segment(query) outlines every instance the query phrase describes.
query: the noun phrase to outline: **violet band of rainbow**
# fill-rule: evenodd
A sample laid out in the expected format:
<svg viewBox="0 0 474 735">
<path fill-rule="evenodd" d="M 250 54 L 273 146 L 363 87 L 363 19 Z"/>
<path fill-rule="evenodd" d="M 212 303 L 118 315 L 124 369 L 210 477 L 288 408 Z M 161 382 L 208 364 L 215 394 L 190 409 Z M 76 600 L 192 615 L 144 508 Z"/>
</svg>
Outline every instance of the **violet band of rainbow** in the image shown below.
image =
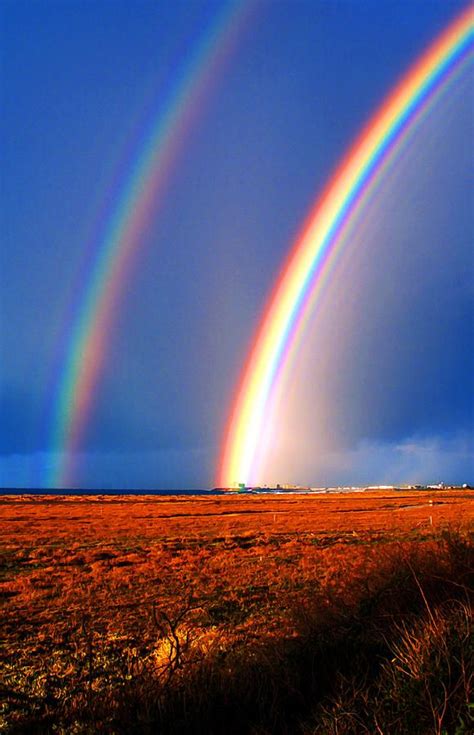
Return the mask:
<svg viewBox="0 0 474 735">
<path fill-rule="evenodd" d="M 429 108 L 437 91 L 450 81 L 454 71 L 467 60 L 472 50 L 474 11 L 470 6 L 457 17 L 423 54 L 386 99 L 352 146 L 312 209 L 280 272 L 255 335 L 234 396 L 219 456 L 216 483 L 222 487 L 230 487 L 238 483 L 256 483 L 257 472 L 263 461 L 265 423 L 275 396 L 281 388 L 281 378 L 298 342 L 298 336 L 322 292 L 343 237 L 344 229 L 348 227 L 378 175 L 382 172 L 393 150 Z"/>
</svg>

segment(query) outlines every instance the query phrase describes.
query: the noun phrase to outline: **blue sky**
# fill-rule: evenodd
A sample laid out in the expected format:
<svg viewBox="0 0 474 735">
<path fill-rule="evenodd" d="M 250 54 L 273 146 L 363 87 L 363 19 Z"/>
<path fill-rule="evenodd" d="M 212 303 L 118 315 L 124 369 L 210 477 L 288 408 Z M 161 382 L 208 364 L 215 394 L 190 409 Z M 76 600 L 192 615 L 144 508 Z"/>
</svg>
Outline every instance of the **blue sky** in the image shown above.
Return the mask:
<svg viewBox="0 0 474 735">
<path fill-rule="evenodd" d="M 333 2 L 276 0 L 260 3 L 186 140 L 164 202 L 143 239 L 140 256 L 117 311 L 109 351 L 78 458 L 75 485 L 86 488 L 206 487 L 212 484 L 220 438 L 246 349 L 276 274 L 298 228 L 337 162 L 398 78 L 465 4 L 457 2 Z M 389 184 L 377 197 L 377 216 L 355 233 L 351 259 L 332 284 L 324 321 L 308 335 L 292 390 L 280 418 L 284 432 L 269 461 L 282 481 L 322 484 L 404 481 L 474 481 L 472 448 L 473 410 L 473 221 L 469 169 L 472 165 L 473 99 L 472 77 L 461 79 L 420 130 Z M 1 118 L 0 484 L 32 487 L 40 485 L 51 455 L 49 420 L 60 368 L 61 347 L 73 304 L 80 298 L 78 272 L 92 245 L 97 217 L 114 202 L 114 182 L 125 176 L 151 102 L 157 109 L 176 76 L 183 54 L 207 27 L 219 5 L 207 2 L 5 2 L 1 3 Z"/>
</svg>

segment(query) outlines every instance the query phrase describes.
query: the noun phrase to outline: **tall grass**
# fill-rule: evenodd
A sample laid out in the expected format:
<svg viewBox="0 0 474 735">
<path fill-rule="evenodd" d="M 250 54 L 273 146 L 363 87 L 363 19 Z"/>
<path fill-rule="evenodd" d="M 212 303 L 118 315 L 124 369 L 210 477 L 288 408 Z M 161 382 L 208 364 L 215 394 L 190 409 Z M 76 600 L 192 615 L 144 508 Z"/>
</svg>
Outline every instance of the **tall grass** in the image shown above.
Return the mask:
<svg viewBox="0 0 474 735">
<path fill-rule="evenodd" d="M 474 713 L 471 688 L 474 665 L 472 626 L 472 599 L 474 583 L 473 544 L 466 533 L 448 532 L 428 544 L 415 543 L 385 550 L 378 546 L 378 558 L 369 575 L 350 576 L 339 569 L 338 586 L 314 580 L 283 613 L 291 618 L 293 633 L 263 638 L 246 633 L 234 634 L 206 622 L 206 612 L 189 598 L 175 614 L 154 608 L 149 620 L 154 632 L 154 645 L 145 649 L 123 645 L 104 647 L 84 620 L 82 647 L 69 652 L 68 662 L 38 688 L 30 688 L 30 702 L 24 702 L 25 690 L 11 682 L 5 691 L 14 713 L 8 733 L 94 733 L 182 735 L 254 734 L 259 735 L 359 735 L 367 732 L 382 735 L 466 735 L 474 730 Z M 282 598 L 274 610 L 277 618 L 286 602 Z"/>
</svg>

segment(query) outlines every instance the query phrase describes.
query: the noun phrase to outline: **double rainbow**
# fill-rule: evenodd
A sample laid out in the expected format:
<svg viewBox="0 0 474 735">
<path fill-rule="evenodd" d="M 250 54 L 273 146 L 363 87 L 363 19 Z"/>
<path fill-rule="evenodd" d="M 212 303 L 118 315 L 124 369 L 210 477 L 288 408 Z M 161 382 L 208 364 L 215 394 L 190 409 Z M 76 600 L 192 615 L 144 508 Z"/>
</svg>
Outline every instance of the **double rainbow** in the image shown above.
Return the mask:
<svg viewBox="0 0 474 735">
<path fill-rule="evenodd" d="M 268 302 L 252 343 L 233 401 L 220 455 L 217 480 L 218 486 L 229 487 L 238 482 L 250 484 L 263 480 L 259 477 L 264 458 L 265 443 L 272 407 L 281 388 L 282 377 L 292 360 L 305 323 L 319 300 L 340 250 L 346 241 L 344 237 L 368 195 L 369 190 L 375 186 L 381 174 L 416 124 L 430 108 L 437 95 L 468 59 L 472 46 L 474 11 L 469 7 L 441 34 L 409 71 L 384 102 L 357 139 L 335 172 L 321 196 L 314 206 L 281 271 Z"/>
<path fill-rule="evenodd" d="M 55 460 L 46 471 L 45 483 L 49 488 L 73 486 L 75 466 L 86 424 L 90 415 L 98 382 L 110 342 L 111 329 L 116 318 L 121 296 L 135 259 L 142 245 L 144 232 L 151 219 L 158 211 L 185 142 L 202 107 L 256 7 L 252 0 L 230 0 L 221 4 L 211 23 L 191 47 L 170 87 L 171 91 L 151 121 L 147 131 L 136 144 L 137 154 L 112 205 L 103 236 L 96 242 L 92 265 L 87 273 L 76 316 L 66 342 L 65 354 L 53 407 L 49 443 L 50 452 Z"/>
</svg>

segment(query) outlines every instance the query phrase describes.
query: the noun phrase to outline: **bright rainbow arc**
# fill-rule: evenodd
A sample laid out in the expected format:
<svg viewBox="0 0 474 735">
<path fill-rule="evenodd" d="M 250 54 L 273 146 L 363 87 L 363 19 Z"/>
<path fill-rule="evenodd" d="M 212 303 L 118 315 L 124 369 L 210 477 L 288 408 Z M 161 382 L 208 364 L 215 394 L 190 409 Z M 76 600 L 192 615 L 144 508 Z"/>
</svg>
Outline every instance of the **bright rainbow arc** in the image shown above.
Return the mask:
<svg viewBox="0 0 474 735">
<path fill-rule="evenodd" d="M 75 457 L 91 411 L 94 394 L 105 358 L 118 305 L 128 276 L 141 245 L 141 238 L 152 216 L 156 214 L 186 137 L 210 89 L 216 81 L 227 58 L 232 51 L 254 8 L 248 0 L 232 0 L 224 4 L 207 30 L 192 50 L 190 57 L 173 87 L 171 95 L 152 124 L 149 132 L 140 146 L 131 173 L 124 182 L 120 195 L 109 218 L 104 236 L 98 244 L 94 262 L 68 343 L 66 356 L 55 401 L 49 446 L 56 460 L 47 471 L 46 483 L 48 487 L 63 487 L 73 484 Z"/>
<path fill-rule="evenodd" d="M 409 71 L 388 97 L 362 132 L 332 177 L 323 193 L 316 203 L 282 268 L 258 328 L 239 382 L 226 428 L 219 462 L 217 485 L 230 488 L 237 482 L 253 483 L 265 449 L 266 419 L 281 385 L 281 378 L 292 355 L 304 324 L 319 297 L 341 242 L 341 233 L 356 213 L 370 187 L 383 167 L 394 145 L 407 134 L 432 94 L 449 77 L 450 73 L 469 53 L 474 23 L 474 11 L 468 7 L 435 41 Z"/>
</svg>

